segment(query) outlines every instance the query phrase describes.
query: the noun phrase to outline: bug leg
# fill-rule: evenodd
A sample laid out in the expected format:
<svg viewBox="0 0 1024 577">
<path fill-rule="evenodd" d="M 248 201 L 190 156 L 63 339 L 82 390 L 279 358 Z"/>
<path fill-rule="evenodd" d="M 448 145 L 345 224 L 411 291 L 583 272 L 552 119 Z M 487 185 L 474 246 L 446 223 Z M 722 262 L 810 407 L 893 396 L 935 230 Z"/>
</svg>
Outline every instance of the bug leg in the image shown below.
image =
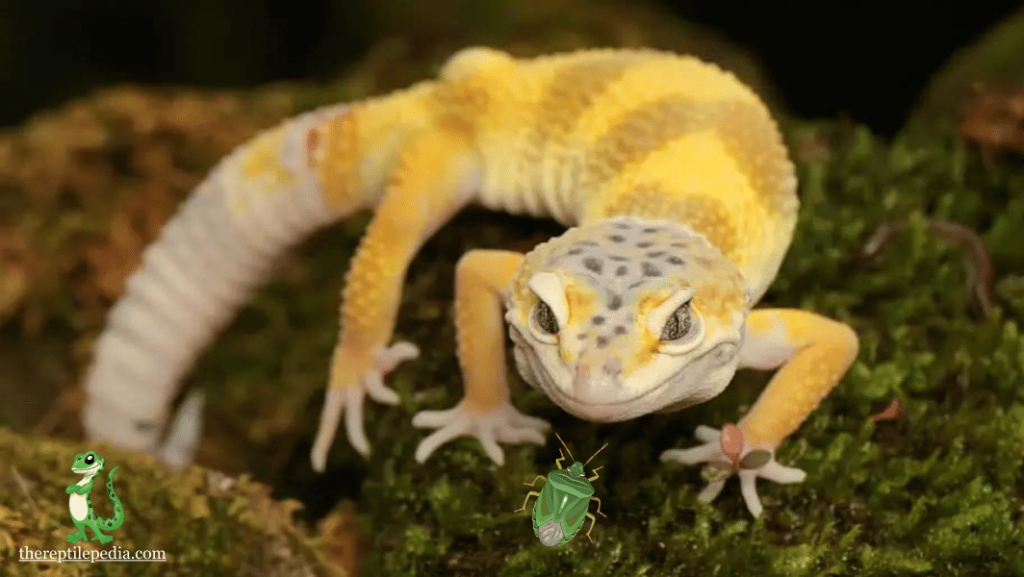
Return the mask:
<svg viewBox="0 0 1024 577">
<path fill-rule="evenodd" d="M 537 480 L 538 479 L 543 479 L 547 481 L 546 477 L 542 475 L 538 475 L 532 482 L 528 484 L 526 483 L 521 483 L 526 486 L 534 487 Z"/>
<path fill-rule="evenodd" d="M 589 478 L 588 480 L 592 482 L 600 477 L 597 471 L 604 466 L 601 467 L 597 467 L 599 468 L 593 470 L 594 474 L 594 476 Z"/>
<path fill-rule="evenodd" d="M 598 507 L 596 511 L 595 512 L 603 517 L 608 517 L 600 510 L 601 508 L 601 502 L 600 498 L 595 497 L 591 497 L 591 501 L 597 501 L 598 505 Z"/>
<path fill-rule="evenodd" d="M 531 496 L 539 497 L 541 493 L 534 491 L 529 492 L 524 500 L 523 507 L 512 512 L 517 513 L 525 510 L 527 502 Z"/>
<path fill-rule="evenodd" d="M 556 459 L 555 463 L 558 468 L 559 469 L 563 469 L 561 462 L 565 459 L 564 454 L 563 454 L 561 449 L 559 449 L 560 454 L 560 458 Z"/>
<path fill-rule="evenodd" d="M 596 517 L 590 513 L 586 513 L 586 517 L 592 521 L 591 528 L 587 531 L 586 535 L 593 545 L 593 540 L 590 535 L 590 534 L 594 527 L 596 523 Z"/>
</svg>

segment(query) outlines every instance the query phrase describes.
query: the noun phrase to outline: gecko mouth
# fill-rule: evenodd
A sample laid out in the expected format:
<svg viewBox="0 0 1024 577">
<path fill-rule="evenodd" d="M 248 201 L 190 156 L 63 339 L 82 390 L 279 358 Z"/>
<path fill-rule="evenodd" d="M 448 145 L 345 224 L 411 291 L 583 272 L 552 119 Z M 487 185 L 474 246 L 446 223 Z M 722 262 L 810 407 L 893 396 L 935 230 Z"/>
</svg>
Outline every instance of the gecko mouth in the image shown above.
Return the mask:
<svg viewBox="0 0 1024 577">
<path fill-rule="evenodd" d="M 553 401 L 564 410 L 577 417 L 592 422 L 618 422 L 632 419 L 652 412 L 663 404 L 662 394 L 672 380 L 667 378 L 655 386 L 639 394 L 625 398 L 610 399 L 598 392 L 591 394 L 567 394 L 561 387 L 549 386 L 548 390 Z M 621 394 L 623 390 L 622 385 L 616 385 L 615 392 Z"/>
<path fill-rule="evenodd" d="M 736 356 L 727 352 L 735 350 L 737 342 L 725 341 L 691 359 L 684 370 L 671 373 L 653 385 L 637 393 L 622 384 L 619 371 L 611 372 L 604 371 L 574 379 L 571 385 L 565 388 L 558 386 L 547 372 L 542 372 L 549 397 L 564 410 L 577 417 L 588 421 L 605 423 L 625 421 L 655 412 L 669 410 L 673 411 L 702 403 L 718 394 L 729 382 L 735 369 Z M 733 369 L 724 372 L 731 364 Z"/>
</svg>

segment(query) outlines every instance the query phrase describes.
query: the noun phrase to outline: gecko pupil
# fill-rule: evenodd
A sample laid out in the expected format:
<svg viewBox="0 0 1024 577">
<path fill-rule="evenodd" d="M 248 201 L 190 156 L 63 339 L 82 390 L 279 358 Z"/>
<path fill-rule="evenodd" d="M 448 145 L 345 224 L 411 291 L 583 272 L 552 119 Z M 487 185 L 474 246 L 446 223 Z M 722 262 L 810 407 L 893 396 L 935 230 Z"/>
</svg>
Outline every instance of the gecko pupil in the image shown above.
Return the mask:
<svg viewBox="0 0 1024 577">
<path fill-rule="evenodd" d="M 94 458 L 93 455 L 89 455 L 85 458 L 85 462 L 88 464 L 92 464 L 94 462 Z"/>
<path fill-rule="evenodd" d="M 663 341 L 674 341 L 683 338 L 690 330 L 692 326 L 692 319 L 690 313 L 690 303 L 688 302 L 676 310 L 669 318 L 666 323 L 660 338 Z"/>
<path fill-rule="evenodd" d="M 551 308 L 545 303 L 542 301 L 538 303 L 535 315 L 535 319 L 539 327 L 545 332 L 549 334 L 555 334 L 559 332 L 558 322 Z"/>
</svg>

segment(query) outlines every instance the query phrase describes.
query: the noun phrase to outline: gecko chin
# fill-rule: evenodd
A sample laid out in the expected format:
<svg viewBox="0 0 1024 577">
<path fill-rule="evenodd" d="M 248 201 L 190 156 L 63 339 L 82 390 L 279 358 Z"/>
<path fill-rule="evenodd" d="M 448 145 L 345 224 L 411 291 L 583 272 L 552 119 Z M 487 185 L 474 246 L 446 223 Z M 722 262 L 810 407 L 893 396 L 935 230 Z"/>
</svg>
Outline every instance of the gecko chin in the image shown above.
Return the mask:
<svg viewBox="0 0 1024 577">
<path fill-rule="evenodd" d="M 590 422 L 603 423 L 618 422 L 632 419 L 655 411 L 662 406 L 664 383 L 653 390 L 631 398 L 620 400 L 610 400 L 604 395 L 582 395 L 571 393 L 567 394 L 558 387 L 544 388 L 548 396 L 562 409 L 576 417 Z"/>
</svg>

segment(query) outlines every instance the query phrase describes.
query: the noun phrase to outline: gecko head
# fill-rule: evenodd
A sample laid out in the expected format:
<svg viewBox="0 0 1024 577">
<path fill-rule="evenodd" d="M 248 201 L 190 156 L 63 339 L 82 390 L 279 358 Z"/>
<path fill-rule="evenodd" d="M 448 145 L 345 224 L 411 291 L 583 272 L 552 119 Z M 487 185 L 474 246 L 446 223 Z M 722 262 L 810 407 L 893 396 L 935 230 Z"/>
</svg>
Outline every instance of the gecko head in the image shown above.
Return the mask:
<svg viewBox="0 0 1024 577">
<path fill-rule="evenodd" d="M 703 402 L 719 394 L 733 378 L 750 301 L 743 278 L 734 265 L 704 238 L 685 227 L 665 222 L 621 217 L 574 229 L 540 246 L 526 256 L 510 293 L 506 315 L 518 370 L 529 384 L 541 388 L 554 402 L 573 415 L 594 422 L 622 421 L 656 411 L 673 410 Z"/>
<path fill-rule="evenodd" d="M 105 462 L 103 458 L 98 454 L 92 451 L 77 454 L 72 465 L 72 470 L 75 474 L 84 475 L 94 475 L 104 468 Z"/>
</svg>

